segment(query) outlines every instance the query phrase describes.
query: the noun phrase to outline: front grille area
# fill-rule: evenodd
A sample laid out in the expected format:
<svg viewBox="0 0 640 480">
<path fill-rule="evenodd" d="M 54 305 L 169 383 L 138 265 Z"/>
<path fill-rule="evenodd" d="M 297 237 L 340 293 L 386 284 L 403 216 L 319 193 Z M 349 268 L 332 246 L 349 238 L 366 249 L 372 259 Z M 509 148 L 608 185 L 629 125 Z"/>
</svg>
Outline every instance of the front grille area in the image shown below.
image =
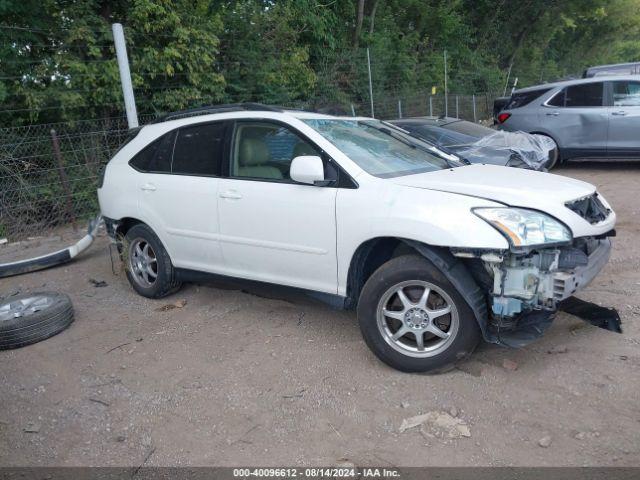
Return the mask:
<svg viewBox="0 0 640 480">
<path fill-rule="evenodd" d="M 611 211 L 601 201 L 597 193 L 591 195 L 580 199 L 565 203 L 565 206 L 592 224 L 598 223 L 606 219 L 609 215 Z"/>
</svg>

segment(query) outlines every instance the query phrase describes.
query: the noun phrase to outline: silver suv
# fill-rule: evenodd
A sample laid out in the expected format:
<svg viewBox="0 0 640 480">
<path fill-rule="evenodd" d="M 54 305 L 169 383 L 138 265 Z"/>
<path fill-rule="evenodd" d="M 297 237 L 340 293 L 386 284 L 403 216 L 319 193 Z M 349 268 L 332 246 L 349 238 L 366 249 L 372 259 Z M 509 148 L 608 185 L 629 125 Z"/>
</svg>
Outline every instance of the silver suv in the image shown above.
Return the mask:
<svg viewBox="0 0 640 480">
<path fill-rule="evenodd" d="M 515 91 L 508 103 L 498 115 L 498 128 L 510 131 L 521 131 L 546 135 L 552 138 L 557 144 L 561 160 L 576 159 L 640 159 L 640 75 L 624 75 L 573 80 L 531 87 Z"/>
</svg>

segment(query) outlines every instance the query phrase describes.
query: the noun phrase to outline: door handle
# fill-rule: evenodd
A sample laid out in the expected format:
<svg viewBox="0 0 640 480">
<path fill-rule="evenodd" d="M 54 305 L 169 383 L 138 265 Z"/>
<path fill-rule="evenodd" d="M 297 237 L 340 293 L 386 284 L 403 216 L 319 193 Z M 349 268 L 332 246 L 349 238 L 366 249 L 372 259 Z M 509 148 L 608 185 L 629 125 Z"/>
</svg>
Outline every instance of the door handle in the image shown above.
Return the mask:
<svg viewBox="0 0 640 480">
<path fill-rule="evenodd" d="M 229 190 L 231 191 L 221 192 L 219 195 L 220 198 L 232 199 L 236 200 L 242 198 L 242 195 L 237 192 L 233 190 Z"/>
<path fill-rule="evenodd" d="M 549 116 L 558 116 L 559 114 L 559 112 L 558 111 L 555 111 L 551 112 L 547 112 L 546 115 Z"/>
<path fill-rule="evenodd" d="M 624 116 L 628 114 L 627 113 L 626 111 L 614 111 L 613 110 L 612 115 L 620 116 Z"/>
<path fill-rule="evenodd" d="M 139 188 L 144 191 L 156 191 L 156 187 L 155 185 L 150 183 L 146 183 Z"/>
</svg>

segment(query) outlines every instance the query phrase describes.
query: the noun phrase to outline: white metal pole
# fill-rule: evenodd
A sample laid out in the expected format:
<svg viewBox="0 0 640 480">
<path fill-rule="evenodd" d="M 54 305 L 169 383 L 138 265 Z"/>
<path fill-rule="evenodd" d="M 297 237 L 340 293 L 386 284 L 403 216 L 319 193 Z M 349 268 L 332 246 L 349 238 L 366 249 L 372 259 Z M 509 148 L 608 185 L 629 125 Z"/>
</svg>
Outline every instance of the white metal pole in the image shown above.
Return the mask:
<svg viewBox="0 0 640 480">
<path fill-rule="evenodd" d="M 356 115 L 354 105 L 355 104 L 351 103 L 351 109 L 352 117 L 355 117 Z"/>
<path fill-rule="evenodd" d="M 456 95 L 455 98 L 456 114 L 456 118 L 459 118 L 459 95 Z"/>
<path fill-rule="evenodd" d="M 506 79 L 505 86 L 503 92 L 503 96 L 506 96 L 506 90 L 507 90 L 510 77 L 513 64 L 513 62 L 509 64 L 508 74 Z"/>
<path fill-rule="evenodd" d="M 431 94 L 429 97 L 429 114 L 432 118 L 433 114 L 433 97 Z"/>
<path fill-rule="evenodd" d="M 516 77 L 511 90 L 511 94 L 512 96 L 517 86 L 518 82 L 518 77 Z"/>
<path fill-rule="evenodd" d="M 369 82 L 370 103 L 371 111 L 371 117 L 375 119 L 374 110 L 373 92 L 372 89 L 372 79 L 371 68 L 370 53 L 369 48 L 366 49 L 367 57 L 368 68 Z"/>
<path fill-rule="evenodd" d="M 137 113 L 131 78 L 124 34 L 122 25 L 119 23 L 113 23 L 112 29 L 121 82 L 128 124 L 130 129 L 135 128 L 139 126 Z"/>
<path fill-rule="evenodd" d="M 444 86 L 445 108 L 445 116 L 448 117 L 448 88 L 447 67 L 447 52 L 445 48 L 444 53 Z"/>
<path fill-rule="evenodd" d="M 399 118 L 402 118 L 402 108 L 401 99 L 398 99 L 398 114 Z"/>
</svg>

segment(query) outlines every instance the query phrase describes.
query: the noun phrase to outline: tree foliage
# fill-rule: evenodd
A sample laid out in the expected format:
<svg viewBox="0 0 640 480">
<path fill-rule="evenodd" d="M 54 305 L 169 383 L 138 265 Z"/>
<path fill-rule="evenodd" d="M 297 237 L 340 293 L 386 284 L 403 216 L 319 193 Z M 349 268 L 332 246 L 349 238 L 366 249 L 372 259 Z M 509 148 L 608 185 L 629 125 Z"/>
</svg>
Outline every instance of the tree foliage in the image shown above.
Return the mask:
<svg viewBox="0 0 640 480">
<path fill-rule="evenodd" d="M 137 103 L 141 113 L 154 113 L 207 103 L 247 101 L 317 106 L 323 103 L 363 102 L 368 98 L 367 47 L 370 51 L 375 94 L 410 95 L 444 87 L 444 50 L 448 55 L 449 90 L 458 93 L 502 92 L 509 71 L 512 79 L 518 77 L 520 87 L 579 73 L 592 64 L 640 60 L 640 0 L 357 0 L 0 0 L 0 100 L 3 106 L 0 125 L 114 116 L 122 113 L 122 96 L 110 25 L 115 22 L 124 24 Z"/>
</svg>

